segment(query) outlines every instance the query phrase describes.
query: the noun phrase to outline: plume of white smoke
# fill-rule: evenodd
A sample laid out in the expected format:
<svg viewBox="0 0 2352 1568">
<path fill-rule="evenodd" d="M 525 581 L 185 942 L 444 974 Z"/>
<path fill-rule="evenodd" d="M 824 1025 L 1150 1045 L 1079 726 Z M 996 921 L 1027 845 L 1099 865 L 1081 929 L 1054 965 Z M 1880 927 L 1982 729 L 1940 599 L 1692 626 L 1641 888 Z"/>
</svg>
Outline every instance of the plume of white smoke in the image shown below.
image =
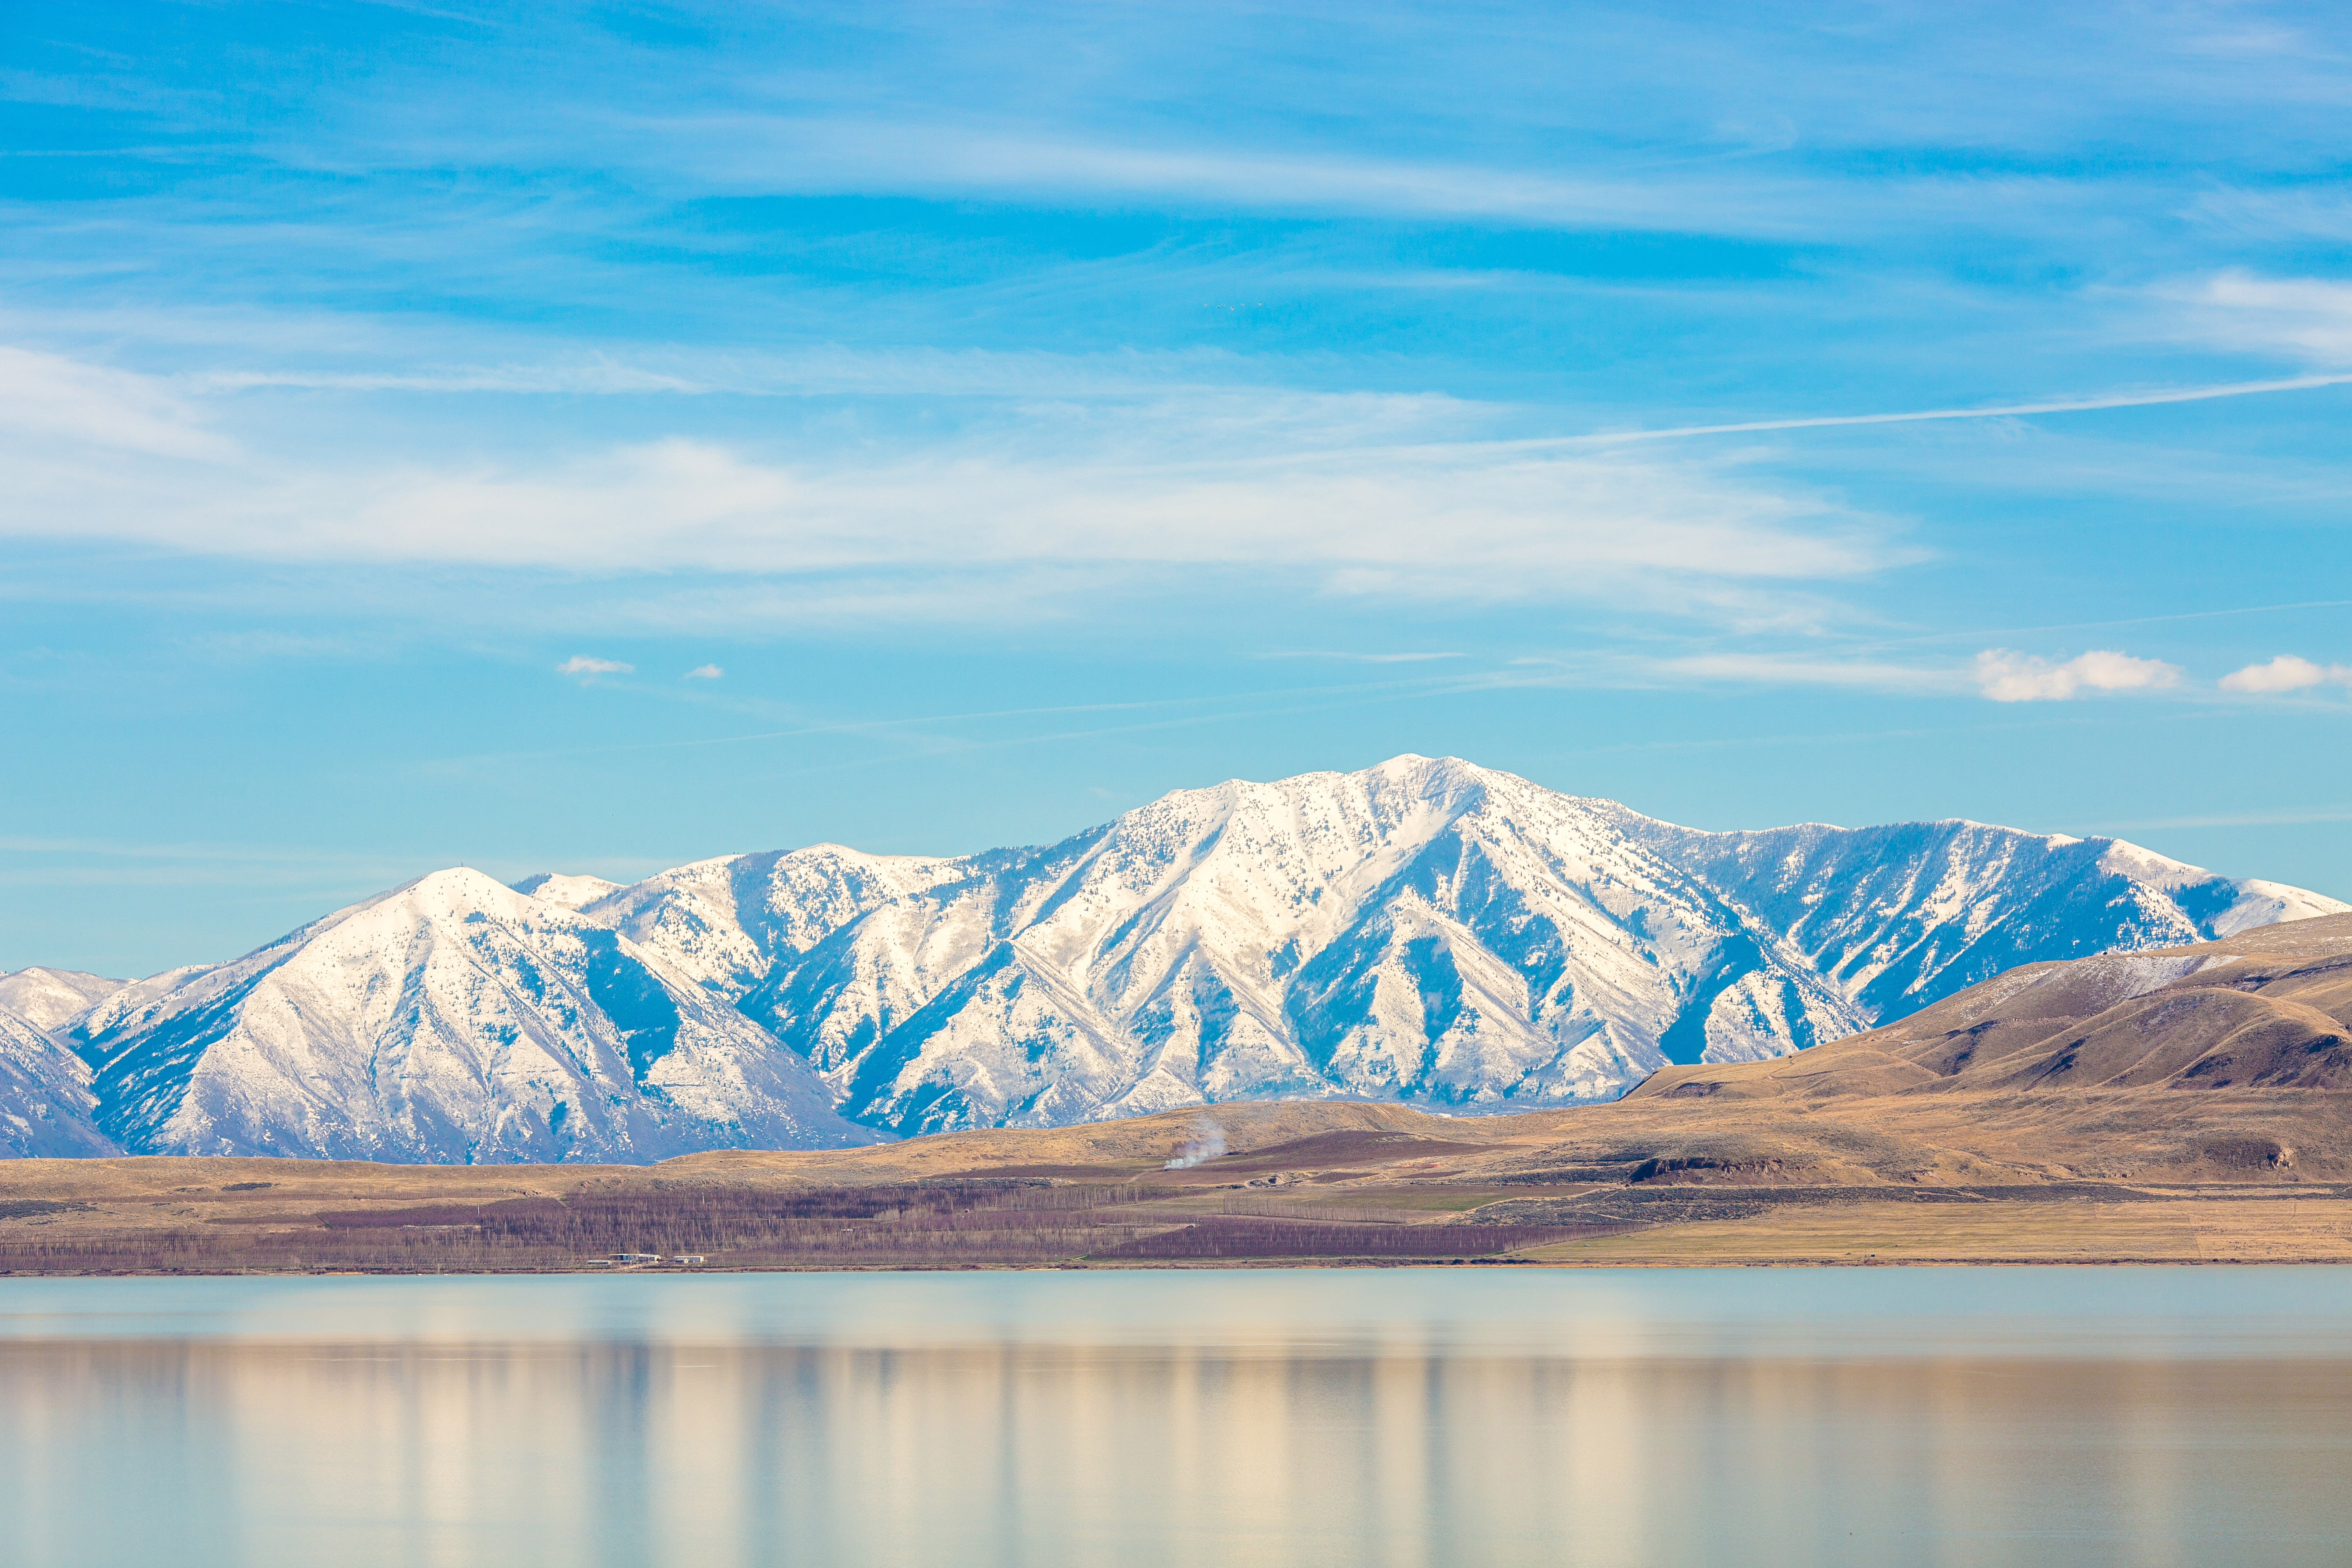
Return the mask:
<svg viewBox="0 0 2352 1568">
<path fill-rule="evenodd" d="M 1163 1170 L 1189 1169 L 1224 1153 L 1227 1150 L 1223 1128 L 1204 1119 L 1192 1123 L 1192 1136 L 1179 1143 L 1174 1155 L 1166 1161 Z"/>
</svg>

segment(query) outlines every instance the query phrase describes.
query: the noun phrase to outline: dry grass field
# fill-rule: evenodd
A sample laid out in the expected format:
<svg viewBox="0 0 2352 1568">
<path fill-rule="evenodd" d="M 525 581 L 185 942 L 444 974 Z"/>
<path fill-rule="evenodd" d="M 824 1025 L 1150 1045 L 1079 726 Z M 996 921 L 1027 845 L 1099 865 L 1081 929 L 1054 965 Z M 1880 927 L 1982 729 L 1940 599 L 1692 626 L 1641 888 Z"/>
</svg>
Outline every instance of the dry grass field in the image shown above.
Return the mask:
<svg viewBox="0 0 2352 1568">
<path fill-rule="evenodd" d="M 1949 1206 L 1856 1202 L 1837 1205 L 1789 1207 L 1745 1219 L 1677 1224 L 1622 1236 L 1530 1248 L 1525 1255 L 1545 1262 L 1654 1266 L 1787 1263 L 2352 1262 L 2352 1203 L 2331 1195 L 2252 1199 L 2215 1195 L 2124 1204 L 2004 1199 Z"/>
<path fill-rule="evenodd" d="M 1231 1152 L 1183 1171 L 1162 1168 L 1200 1123 L 1192 1112 L 1072 1130 L 967 1133 L 841 1153 L 713 1152 L 646 1167 L 430 1167 L 247 1159 L 31 1160 L 0 1167 L 0 1273 L 533 1271 L 673 1268 L 1244 1266 L 1280 1263 L 1517 1262 L 1561 1266 L 2231 1259 L 2352 1261 L 2352 1181 L 2308 1163 L 2218 1166 L 2208 1157 L 2126 1171 L 2145 1151 L 2144 1114 L 2117 1132 L 2116 1105 L 2078 1095 L 2021 1121 L 1989 1106 L 1874 1119 L 1667 1100 L 1511 1118 L 1445 1119 L 1370 1105 L 1254 1105 L 1220 1109 Z M 2331 1104 L 2199 1101 L 2169 1135 L 2229 1143 L 2338 1113 Z"/>
</svg>

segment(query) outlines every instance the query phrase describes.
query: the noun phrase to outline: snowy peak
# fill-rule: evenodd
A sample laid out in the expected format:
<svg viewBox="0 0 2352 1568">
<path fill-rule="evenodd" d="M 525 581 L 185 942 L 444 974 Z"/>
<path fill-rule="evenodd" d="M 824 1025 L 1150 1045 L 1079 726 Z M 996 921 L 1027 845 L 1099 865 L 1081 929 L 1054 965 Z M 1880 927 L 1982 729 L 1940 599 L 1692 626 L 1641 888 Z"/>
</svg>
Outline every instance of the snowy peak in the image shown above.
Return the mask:
<svg viewBox="0 0 2352 1568">
<path fill-rule="evenodd" d="M 1960 820 L 1849 831 L 1819 824 L 1758 833 L 1701 833 L 1454 759 L 1402 756 L 1363 771 L 1178 791 L 1054 847 L 913 865 L 920 874 L 846 894 L 844 877 L 740 893 L 759 857 L 714 863 L 759 917 L 726 921 L 648 884 L 591 911 L 627 904 L 635 931 L 671 929 L 734 944 L 721 988 L 824 1072 L 850 1116 L 899 1131 L 1122 1114 L 1255 1094 L 1339 1094 L 1493 1110 L 1612 1096 L 1664 1062 L 1772 1056 L 1870 1026 L 2021 962 L 2196 940 L 2273 910 L 2317 913 L 2342 907 L 2315 895 L 2236 884 L 2111 841 L 2044 837 Z"/>
<path fill-rule="evenodd" d="M 541 872 L 509 885 L 513 890 L 569 909 L 576 910 L 619 890 L 624 885 L 596 877 Z"/>
<path fill-rule="evenodd" d="M 1179 790 L 1055 844 L 957 857 L 875 857 L 833 844 L 696 861 L 628 887 L 548 872 L 509 885 L 454 867 L 330 914 L 239 960 L 125 984 L 39 971 L 0 979 L 65 1019 L 47 1033 L 21 1019 L 0 1042 L 0 1152 L 85 1145 L 142 1152 L 299 1153 L 401 1160 L 645 1160 L 706 1147 L 827 1147 L 889 1134 L 998 1124 L 1048 1125 L 1263 1096 L 1349 1097 L 1465 1110 L 1506 1110 L 1612 1098 L 1664 1064 L 1769 1058 L 1893 1020 L 2018 964 L 2197 942 L 2348 907 L 2290 886 L 2234 881 L 2113 839 L 2039 836 L 1962 819 L 1848 829 L 1816 823 L 1753 832 L 1700 832 L 1454 759 L 1402 755 L 1364 770 Z"/>
<path fill-rule="evenodd" d="M 2235 891 L 2236 897 L 2209 921 L 2213 936 L 2221 939 L 2263 926 L 2315 918 L 2341 911 L 2345 906 L 2336 900 L 2284 884 L 2261 879 L 2242 879 L 2224 884 Z"/>
<path fill-rule="evenodd" d="M 1776 931 L 1874 1018 L 1892 1019 L 2017 963 L 2203 941 L 2280 916 L 2331 913 L 2346 906 L 2303 890 L 2234 882 L 2116 840 L 2036 835 L 1961 819 L 1855 829 L 1811 825 L 1757 832 L 1702 833 L 1610 807 L 1630 833 L 1719 893 L 1749 923 Z"/>
<path fill-rule="evenodd" d="M 131 984 L 87 973 L 35 966 L 0 975 L 0 1007 L 44 1032 L 56 1029 Z"/>
<path fill-rule="evenodd" d="M 584 906 L 583 912 L 731 1000 L 764 980 L 778 955 L 799 953 L 871 909 L 921 891 L 964 872 L 965 860 L 874 856 L 824 843 L 794 851 L 723 857 L 679 867 Z"/>
<path fill-rule="evenodd" d="M 569 909 L 513 889 L 470 868 L 444 869 L 326 917 L 235 963 L 195 972 L 127 1007 L 94 1012 L 68 1033 L 94 1073 L 98 1126 L 132 1152 L 289 1154 L 405 1161 L 648 1160 L 711 1146 L 837 1146 L 874 1136 L 838 1120 L 805 1063 L 700 986 Z"/>
<path fill-rule="evenodd" d="M 168 996 L 217 966 L 186 965 L 167 970 L 152 976 L 127 983 L 58 1028 L 57 1033 L 78 1039 L 122 1029 L 141 1018 L 152 1016 Z"/>
</svg>

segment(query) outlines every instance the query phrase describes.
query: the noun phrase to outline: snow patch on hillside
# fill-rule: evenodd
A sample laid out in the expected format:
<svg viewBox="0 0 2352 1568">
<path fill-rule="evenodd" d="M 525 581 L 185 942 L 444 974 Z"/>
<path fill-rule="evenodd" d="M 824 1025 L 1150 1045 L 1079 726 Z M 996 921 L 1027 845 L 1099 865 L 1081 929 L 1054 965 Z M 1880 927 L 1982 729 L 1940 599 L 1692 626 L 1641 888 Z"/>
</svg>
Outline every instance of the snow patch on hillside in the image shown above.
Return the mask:
<svg viewBox="0 0 2352 1568">
<path fill-rule="evenodd" d="M 514 890 L 567 909 L 576 910 L 621 889 L 622 884 L 592 876 L 541 872 L 509 884 Z"/>
</svg>

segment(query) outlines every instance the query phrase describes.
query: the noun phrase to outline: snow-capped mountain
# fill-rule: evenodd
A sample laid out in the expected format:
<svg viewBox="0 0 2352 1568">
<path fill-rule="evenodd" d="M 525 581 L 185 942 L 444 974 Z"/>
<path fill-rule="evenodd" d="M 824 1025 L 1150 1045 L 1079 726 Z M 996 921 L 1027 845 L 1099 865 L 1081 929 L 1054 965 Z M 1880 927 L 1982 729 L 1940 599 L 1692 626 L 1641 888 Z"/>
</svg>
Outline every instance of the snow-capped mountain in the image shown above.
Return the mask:
<svg viewBox="0 0 2352 1568">
<path fill-rule="evenodd" d="M 80 1058 L 24 1016 L 0 1005 L 0 1158 L 89 1156 L 121 1152 L 96 1126 L 90 1069 Z"/>
<path fill-rule="evenodd" d="M 130 984 L 88 973 L 36 966 L 0 975 L 0 1006 L 42 1032 L 58 1027 Z"/>
<path fill-rule="evenodd" d="M 625 887 L 545 873 L 509 888 L 464 868 L 437 873 L 327 917 L 236 962 L 127 983 L 26 970 L 16 994 L 53 1010 L 95 998 L 53 1028 L 16 1016 L 0 1041 L 0 1152 L 278 1152 L 407 1161 L 649 1160 L 704 1147 L 824 1147 L 952 1127 L 1054 1124 L 1265 1095 L 1377 1097 L 1455 1110 L 1506 1110 L 1613 1097 L 1665 1063 L 1769 1058 L 1893 1020 L 2017 963 L 2208 940 L 2352 906 L 2280 884 L 2232 881 L 2114 840 L 2042 837 L 1959 820 L 1853 830 L 1813 825 L 1748 833 L 1701 833 L 1454 760 L 1403 756 L 1364 771 L 1181 791 L 1055 845 L 952 858 L 875 857 L 834 846 L 702 860 Z"/>
<path fill-rule="evenodd" d="M 923 892 L 944 882 L 967 879 L 987 857 L 944 858 L 871 856 L 832 844 L 797 850 L 740 855 L 697 862 L 650 878 L 593 903 L 592 918 L 663 956 L 719 994 L 737 999 L 766 977 L 781 955 L 800 953 L 872 910 Z"/>
<path fill-rule="evenodd" d="M 614 927 L 758 1018 L 824 1073 L 852 1119 L 902 1133 L 998 1123 L 1050 1124 L 1264 1094 L 1352 1095 L 1496 1111 L 1612 1096 L 1668 1061 L 1748 1059 L 1780 1054 L 1896 1017 L 2019 963 L 2200 940 L 2348 906 L 2279 884 L 2233 882 L 2114 840 L 2049 837 L 1959 821 L 1853 830 L 1814 825 L 1758 833 L 1698 833 L 1454 760 L 1404 756 L 1369 770 L 1179 792 L 1055 846 L 948 859 L 871 857 L 834 847 L 698 862 L 586 905 L 584 917 Z"/>
<path fill-rule="evenodd" d="M 539 873 L 509 885 L 513 890 L 569 909 L 575 910 L 621 889 L 622 884 L 593 876 Z"/>
<path fill-rule="evenodd" d="M 1874 1017 L 1891 1021 L 2013 965 L 2053 956 L 2062 945 L 2084 954 L 2221 938 L 2266 924 L 2340 911 L 2347 906 L 2303 889 L 2262 880 L 2231 880 L 2119 840 L 2035 836 L 1963 820 L 1847 830 L 1814 824 L 1759 832 L 1705 833 L 1672 826 L 1613 806 L 1631 834 L 1735 903 L 1745 921 L 1780 931 L 1811 963 Z"/>
<path fill-rule="evenodd" d="M 230 964 L 172 973 L 122 988 L 59 1032 L 91 1069 L 98 1128 L 134 1152 L 281 1154 L 398 1161 L 645 1161 L 709 1147 L 826 1147 L 874 1141 L 876 1134 L 839 1119 L 810 1067 L 747 1017 L 626 939 L 551 900 L 518 892 L 470 869 L 456 868 L 336 912 Z"/>
</svg>

